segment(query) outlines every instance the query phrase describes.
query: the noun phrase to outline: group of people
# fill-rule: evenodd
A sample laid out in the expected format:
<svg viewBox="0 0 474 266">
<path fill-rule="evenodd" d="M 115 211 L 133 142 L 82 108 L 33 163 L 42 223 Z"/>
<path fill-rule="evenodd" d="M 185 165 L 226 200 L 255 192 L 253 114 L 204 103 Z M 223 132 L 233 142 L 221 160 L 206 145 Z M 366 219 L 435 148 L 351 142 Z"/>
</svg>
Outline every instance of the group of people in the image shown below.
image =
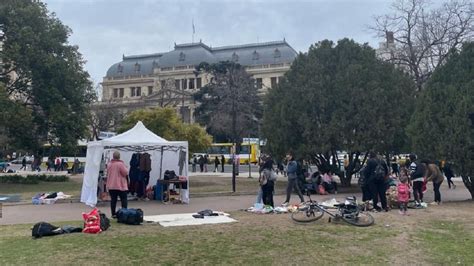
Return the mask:
<svg viewBox="0 0 474 266">
<path fill-rule="evenodd" d="M 370 152 L 367 164 L 361 171 L 362 173 L 359 179 L 359 184 L 361 188 L 364 202 L 372 200 L 375 211 L 388 211 L 386 192 L 392 177 L 398 179 L 397 190 L 397 199 L 401 214 L 407 214 L 407 206 L 412 192 L 414 201 L 417 208 L 421 207 L 423 202 L 423 194 L 428 182 L 433 183 L 434 199 L 433 204 L 441 204 L 441 198 L 440 187 L 444 179 L 444 175 L 447 178 L 449 187 L 454 184 L 451 179 L 454 175 L 450 165 L 446 164 L 442 170 L 438 164 L 429 160 L 418 160 L 415 154 L 410 154 L 404 165 L 395 165 L 392 161 L 391 170 L 383 158 L 377 156 L 374 152 Z M 390 169 L 392 175 L 390 178 Z"/>
<path fill-rule="evenodd" d="M 198 155 L 193 155 L 191 162 L 192 168 L 192 172 L 196 172 L 197 170 L 197 165 L 199 165 L 200 171 L 201 172 L 208 172 L 207 168 L 209 163 L 209 159 L 208 155 L 202 155 L 196 156 Z M 224 155 L 221 155 L 220 158 L 217 156 L 215 156 L 214 161 L 214 172 L 219 172 L 219 166 L 220 164 L 221 168 L 220 172 L 224 172 L 224 168 L 226 161 Z"/>
</svg>

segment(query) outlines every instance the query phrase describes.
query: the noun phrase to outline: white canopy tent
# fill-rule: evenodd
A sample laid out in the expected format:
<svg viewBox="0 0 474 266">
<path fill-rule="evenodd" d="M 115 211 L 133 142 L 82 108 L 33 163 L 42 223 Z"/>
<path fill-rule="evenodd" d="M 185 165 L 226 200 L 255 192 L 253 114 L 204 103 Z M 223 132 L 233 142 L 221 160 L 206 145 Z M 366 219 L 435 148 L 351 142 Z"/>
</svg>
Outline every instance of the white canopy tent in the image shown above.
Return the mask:
<svg viewBox="0 0 474 266">
<path fill-rule="evenodd" d="M 119 151 L 123 160 L 129 170 L 129 163 L 133 153 L 142 152 L 148 152 L 151 156 L 152 166 L 151 168 L 149 186 L 155 185 L 158 179 L 161 179 L 166 170 L 173 170 L 177 175 L 188 177 L 188 166 L 187 162 L 188 154 L 188 141 L 168 141 L 158 136 L 146 128 L 140 120 L 133 128 L 123 133 L 110 138 L 99 141 L 89 142 L 87 146 L 87 153 L 81 197 L 81 201 L 87 205 L 91 206 L 95 206 L 97 202 L 97 192 L 100 168 L 102 157 L 107 163 L 112 157 L 113 151 Z M 189 191 L 187 189 L 182 191 L 182 199 L 185 203 L 189 203 Z"/>
</svg>

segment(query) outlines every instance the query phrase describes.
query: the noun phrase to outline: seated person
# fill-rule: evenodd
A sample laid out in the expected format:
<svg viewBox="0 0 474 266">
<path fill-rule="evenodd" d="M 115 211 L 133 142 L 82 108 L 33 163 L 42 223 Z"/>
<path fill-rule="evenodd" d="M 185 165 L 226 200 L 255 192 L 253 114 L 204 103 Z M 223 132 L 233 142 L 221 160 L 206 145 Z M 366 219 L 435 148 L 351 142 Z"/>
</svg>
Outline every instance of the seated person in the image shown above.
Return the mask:
<svg viewBox="0 0 474 266">
<path fill-rule="evenodd" d="M 334 180 L 333 175 L 331 171 L 325 172 L 321 179 L 321 184 L 324 188 L 327 193 L 336 194 L 337 194 L 337 185 L 335 181 Z"/>
</svg>

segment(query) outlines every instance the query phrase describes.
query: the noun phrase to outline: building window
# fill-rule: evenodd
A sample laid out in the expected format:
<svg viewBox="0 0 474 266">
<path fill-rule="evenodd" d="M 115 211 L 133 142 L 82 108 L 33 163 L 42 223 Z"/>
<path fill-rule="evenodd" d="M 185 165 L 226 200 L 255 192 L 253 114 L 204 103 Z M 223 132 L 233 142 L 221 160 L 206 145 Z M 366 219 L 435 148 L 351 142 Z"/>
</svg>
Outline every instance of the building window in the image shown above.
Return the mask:
<svg viewBox="0 0 474 266">
<path fill-rule="evenodd" d="M 262 89 L 263 85 L 263 81 L 262 78 L 256 78 L 256 88 L 258 89 Z"/>
<path fill-rule="evenodd" d="M 271 77 L 271 88 L 275 88 L 277 85 L 277 77 Z"/>
<path fill-rule="evenodd" d="M 232 55 L 232 61 L 237 62 L 239 60 L 239 56 L 234 52 Z"/>
<path fill-rule="evenodd" d="M 134 96 L 140 97 L 141 95 L 141 87 L 136 87 L 136 95 Z"/>
<path fill-rule="evenodd" d="M 187 89 L 187 79 L 182 79 L 181 81 L 181 85 L 183 90 Z"/>
<path fill-rule="evenodd" d="M 182 51 L 179 55 L 179 61 L 184 61 L 185 59 L 185 55 Z"/>
<path fill-rule="evenodd" d="M 123 67 L 120 63 L 117 67 L 117 73 L 123 73 Z"/>
<path fill-rule="evenodd" d="M 131 97 L 135 97 L 136 96 L 136 92 L 135 87 L 130 87 L 131 94 L 130 92 Z"/>
<path fill-rule="evenodd" d="M 196 81 L 197 85 L 196 83 L 196 88 L 199 89 L 201 88 L 202 84 L 201 78 L 197 78 Z"/>
<path fill-rule="evenodd" d="M 189 87 L 188 85 L 189 89 L 194 89 L 195 87 L 194 81 L 195 83 L 194 78 L 190 78 L 189 81 Z"/>
<path fill-rule="evenodd" d="M 176 90 L 180 90 L 180 81 L 181 80 L 177 79 L 175 81 L 175 88 Z"/>
<path fill-rule="evenodd" d="M 122 98 L 124 97 L 124 88 L 119 88 L 119 97 Z"/>
<path fill-rule="evenodd" d="M 118 98 L 119 94 L 119 89 L 118 88 L 114 88 L 113 91 L 113 96 L 114 98 Z"/>
<path fill-rule="evenodd" d="M 151 95 L 153 92 L 153 86 L 148 86 L 148 94 L 146 95 Z"/>
<path fill-rule="evenodd" d="M 139 72 L 140 71 L 140 67 L 141 67 L 139 63 L 136 63 L 135 66 L 135 72 Z"/>
<path fill-rule="evenodd" d="M 274 51 L 274 55 L 273 53 L 274 58 L 280 58 L 281 57 L 281 53 L 277 47 Z"/>
<path fill-rule="evenodd" d="M 164 89 L 166 85 L 166 81 L 165 80 L 161 80 L 160 83 L 161 89 Z"/>
<path fill-rule="evenodd" d="M 256 50 L 253 52 L 253 56 L 252 59 L 255 60 L 259 60 L 259 54 Z"/>
</svg>

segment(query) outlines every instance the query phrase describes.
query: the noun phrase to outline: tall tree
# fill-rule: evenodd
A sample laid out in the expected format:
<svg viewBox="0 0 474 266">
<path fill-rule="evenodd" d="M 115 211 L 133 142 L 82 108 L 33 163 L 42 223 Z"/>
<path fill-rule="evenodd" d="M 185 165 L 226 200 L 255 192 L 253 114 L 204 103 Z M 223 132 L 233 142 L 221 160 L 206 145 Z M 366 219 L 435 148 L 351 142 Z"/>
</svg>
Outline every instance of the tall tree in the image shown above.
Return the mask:
<svg viewBox="0 0 474 266">
<path fill-rule="evenodd" d="M 183 123 L 182 121 L 173 108 L 156 108 L 154 109 L 142 109 L 131 112 L 120 122 L 119 132 L 123 132 L 133 127 L 138 121 L 142 121 L 146 127 L 156 134 L 168 140 L 187 140 L 189 144 L 189 149 L 190 153 L 195 152 L 201 152 L 207 149 L 210 145 L 212 141 L 212 137 L 206 133 L 205 129 L 196 124 L 191 124 Z"/>
<path fill-rule="evenodd" d="M 0 38 L 3 43 L 3 48 L 0 52 L 2 67 L 0 71 L 0 79 L 5 85 L 5 92 L 9 101 L 19 104 L 26 108 L 25 112 L 29 112 L 32 122 L 30 127 L 19 130 L 10 127 L 11 138 L 23 138 L 23 134 L 18 133 L 27 131 L 34 137 L 31 143 L 23 143 L 24 147 L 33 150 L 38 149 L 42 141 L 59 142 L 64 146 L 76 145 L 77 139 L 85 137 L 87 132 L 88 105 L 95 97 L 88 74 L 83 68 L 84 62 L 76 46 L 72 46 L 67 41 L 72 31 L 62 23 L 55 15 L 48 12 L 46 5 L 38 1 L 20 0 L 6 0 L 0 2 L 0 25 L 3 33 Z M 15 121 L 19 125 L 28 122 L 29 118 Z"/>
<path fill-rule="evenodd" d="M 264 137 L 268 139 L 267 145 L 274 155 L 281 156 L 286 152 L 292 151 L 299 157 L 307 158 L 317 163 L 321 170 L 331 169 L 341 177 L 342 185 L 350 186 L 352 176 L 361 166 L 367 151 L 372 150 L 387 153 L 399 147 L 400 143 L 396 141 L 403 132 L 405 122 L 409 114 L 414 84 L 410 77 L 391 65 L 376 58 L 375 51 L 366 44 L 360 45 L 351 40 L 343 39 L 336 44 L 326 40 L 311 46 L 308 53 L 298 55 L 291 68 L 277 88 L 270 90 L 265 100 L 263 126 Z M 348 151 L 350 163 L 345 176 L 340 170 L 340 163 L 337 157 L 337 151 Z"/>
<path fill-rule="evenodd" d="M 461 52 L 454 51 L 448 58 L 446 64 L 437 69 L 423 91 L 417 99 L 416 110 L 412 118 L 409 129 L 409 134 L 412 140 L 414 150 L 423 158 L 442 160 L 453 162 L 458 175 L 459 173 L 474 200 L 474 43 L 465 43 Z"/>
<path fill-rule="evenodd" d="M 392 5 L 392 13 L 375 17 L 375 24 L 371 27 L 379 37 L 385 37 L 388 32 L 389 36 L 393 33 L 393 40 L 395 45 L 390 60 L 406 69 L 416 82 L 417 88 L 420 91 L 435 69 L 444 63 L 449 53 L 453 49 L 458 50 L 464 41 L 468 40 L 473 37 L 474 29 L 474 4 L 468 0 L 452 0 L 442 3 L 437 6 L 432 5 L 428 0 L 396 0 Z"/>
<path fill-rule="evenodd" d="M 236 146 L 234 153 L 239 153 L 239 149 L 242 138 L 256 132 L 258 127 L 257 123 L 261 113 L 261 107 L 257 93 L 257 89 L 254 81 L 241 65 L 233 62 L 226 61 L 214 64 L 202 63 L 196 67 L 196 74 L 205 73 L 211 76 L 211 82 L 202 88 L 199 92 L 195 94 L 195 100 L 200 103 L 196 110 L 197 120 L 201 123 L 207 125 L 209 132 L 216 134 L 222 134 L 228 137 Z M 232 183 L 232 190 L 236 192 L 236 167 L 234 162 L 233 166 Z"/>
<path fill-rule="evenodd" d="M 202 63 L 196 67 L 196 73 L 205 73 L 211 77 L 211 82 L 199 90 L 195 95 L 195 100 L 199 103 L 195 113 L 198 122 L 207 126 L 209 132 L 213 135 L 223 135 L 229 140 L 239 142 L 250 133 L 256 134 L 257 126 L 255 120 L 261 116 L 261 106 L 254 81 L 241 65 L 227 61 L 214 64 Z"/>
</svg>

